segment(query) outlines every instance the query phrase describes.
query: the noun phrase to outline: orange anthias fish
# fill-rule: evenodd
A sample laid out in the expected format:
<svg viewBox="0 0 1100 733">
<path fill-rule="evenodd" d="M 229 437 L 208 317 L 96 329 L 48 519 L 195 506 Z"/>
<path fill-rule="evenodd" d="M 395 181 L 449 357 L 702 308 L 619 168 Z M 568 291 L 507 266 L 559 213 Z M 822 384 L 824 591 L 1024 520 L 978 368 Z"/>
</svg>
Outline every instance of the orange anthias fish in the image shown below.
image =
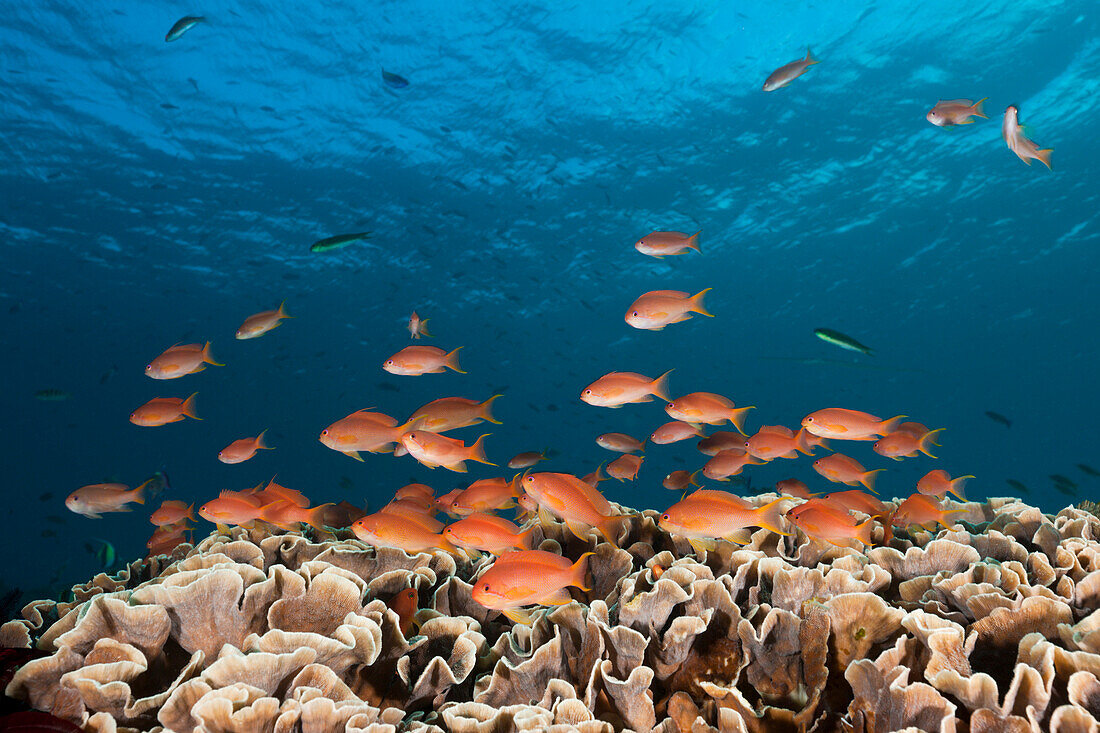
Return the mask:
<svg viewBox="0 0 1100 733">
<path fill-rule="evenodd" d="M 941 508 L 938 498 L 916 493 L 903 500 L 894 513 L 891 520 L 892 526 L 907 527 L 916 523 L 931 532 L 937 523 L 948 529 L 952 526 L 943 520 L 949 515 L 966 511 L 963 509 L 945 510 Z"/>
<path fill-rule="evenodd" d="M 871 533 L 875 520 L 870 518 L 859 524 L 847 512 L 819 505 L 809 506 L 803 505 L 786 514 L 788 519 L 809 537 L 823 540 L 837 546 L 846 547 L 849 540 L 854 539 L 866 546 L 872 544 Z"/>
<path fill-rule="evenodd" d="M 263 443 L 263 439 L 266 429 L 254 438 L 243 438 L 234 441 L 218 453 L 218 461 L 228 464 L 237 464 L 251 459 L 258 450 L 274 450 L 269 446 Z"/>
<path fill-rule="evenodd" d="M 171 347 L 151 361 L 145 368 L 145 374 L 152 378 L 161 380 L 178 378 L 204 370 L 206 364 L 221 366 L 225 365 L 215 361 L 210 353 L 210 342 L 204 344 L 192 344 L 176 345 Z"/>
<path fill-rule="evenodd" d="M 403 636 L 408 639 L 414 624 L 414 616 L 418 609 L 418 591 L 414 588 L 406 588 L 398 593 L 387 602 L 387 606 L 397 615 L 399 620 L 398 625 Z"/>
<path fill-rule="evenodd" d="M 540 452 L 536 451 L 528 451 L 517 454 L 510 459 L 507 464 L 508 468 L 520 470 L 531 467 L 542 461 L 548 460 L 545 450 Z"/>
<path fill-rule="evenodd" d="M 384 414 L 360 410 L 332 424 L 321 432 L 319 439 L 326 447 L 343 453 L 362 462 L 359 451 L 366 451 L 372 453 L 385 453 L 391 451 L 395 443 L 400 443 L 402 436 L 415 425 L 419 425 L 417 419 L 411 419 L 402 425 L 398 425 L 396 419 Z"/>
<path fill-rule="evenodd" d="M 262 489 L 258 487 L 242 493 L 249 493 L 257 498 L 265 505 L 275 501 L 287 501 L 305 509 L 311 502 L 301 492 L 281 485 L 273 479 Z"/>
<path fill-rule="evenodd" d="M 433 505 L 435 500 L 433 488 L 423 483 L 410 483 L 398 489 L 394 495 L 394 499 L 417 498 L 424 498 L 429 506 Z"/>
<path fill-rule="evenodd" d="M 516 489 L 512 483 L 506 479 L 497 477 L 478 480 L 474 482 L 456 496 L 446 511 L 457 516 L 465 516 L 478 512 L 488 512 L 515 507 Z"/>
<path fill-rule="evenodd" d="M 697 449 L 705 455 L 714 456 L 725 450 L 744 450 L 745 435 L 724 431 L 717 431 L 697 443 Z"/>
<path fill-rule="evenodd" d="M 675 504 L 663 513 L 658 523 L 661 529 L 688 539 L 697 553 L 714 547 L 705 541 L 721 538 L 739 544 L 747 544 L 749 532 L 743 531 L 750 527 L 759 527 L 784 535 L 780 505 L 786 499 L 779 499 L 758 507 L 730 493 L 715 490 L 699 489 Z"/>
<path fill-rule="evenodd" d="M 450 508 L 453 501 L 457 497 L 462 493 L 463 489 L 457 488 L 436 498 L 435 503 L 435 509 L 447 512 Z"/>
<path fill-rule="evenodd" d="M 668 231 L 655 231 L 638 240 L 635 245 L 635 249 L 643 254 L 655 257 L 659 259 L 668 256 L 684 254 L 692 250 L 702 253 L 697 239 L 701 232 L 697 232 L 690 236 L 682 232 Z"/>
<path fill-rule="evenodd" d="M 702 470 L 704 476 L 713 480 L 726 481 L 731 476 L 739 475 L 746 465 L 761 465 L 765 462 L 758 460 L 741 448 L 731 448 L 717 452 L 704 466 Z"/>
<path fill-rule="evenodd" d="M 580 539 L 587 539 L 588 527 L 595 527 L 609 543 L 616 544 L 615 534 L 626 517 L 614 514 L 614 509 L 606 498 L 595 488 L 574 475 L 569 474 L 544 472 L 524 475 L 520 480 L 524 493 L 537 503 L 541 514 L 543 510 L 565 522 L 569 530 Z"/>
<path fill-rule="evenodd" d="M 412 345 L 406 347 L 386 360 L 383 364 L 383 370 L 398 375 L 415 376 L 431 373 L 441 373 L 449 369 L 462 373 L 466 373 L 459 367 L 458 358 L 458 351 L 464 347 L 459 347 L 450 352 L 434 346 L 418 345 Z"/>
<path fill-rule="evenodd" d="M 142 427 L 161 426 L 174 422 L 182 421 L 186 416 L 200 421 L 194 411 L 194 398 L 199 393 L 195 392 L 185 400 L 177 398 L 154 398 L 131 413 L 129 419 L 131 423 Z"/>
<path fill-rule="evenodd" d="M 598 484 L 602 481 L 607 480 L 611 477 L 602 474 L 601 471 L 605 465 L 601 463 L 596 469 L 596 470 L 582 477 L 582 481 L 583 481 L 593 487 L 598 487 Z"/>
<path fill-rule="evenodd" d="M 927 113 L 926 118 L 931 124 L 942 127 L 948 127 L 956 125 L 971 124 L 975 121 L 972 117 L 989 118 L 983 113 L 982 104 L 989 98 L 983 98 L 974 103 L 968 99 L 941 100 Z"/>
<path fill-rule="evenodd" d="M 264 504 L 261 498 L 252 493 L 223 490 L 216 499 L 210 501 L 201 506 L 199 510 L 199 516 L 218 525 L 248 525 L 259 518 Z"/>
<path fill-rule="evenodd" d="M 708 288 L 693 296 L 681 291 L 667 290 L 651 291 L 637 298 L 625 314 L 626 323 L 635 328 L 647 330 L 661 330 L 669 324 L 682 322 L 690 319 L 692 312 L 713 318 L 713 314 L 707 311 L 703 302 L 703 296 L 712 289 Z"/>
<path fill-rule="evenodd" d="M 839 508 L 848 511 L 857 511 L 875 517 L 884 517 L 891 511 L 891 507 L 872 495 L 857 489 L 835 492 L 822 495 L 816 500 L 819 505 Z"/>
<path fill-rule="evenodd" d="M 697 425 L 674 420 L 661 425 L 650 435 L 649 440 L 655 444 L 663 445 L 677 442 L 694 437 L 705 437 L 703 430 Z"/>
<path fill-rule="evenodd" d="M 497 555 L 512 549 L 530 549 L 534 526 L 524 530 L 512 522 L 494 515 L 479 513 L 474 513 L 446 527 L 442 535 L 456 546 L 467 549 L 487 552 Z"/>
<path fill-rule="evenodd" d="M 153 556 L 171 553 L 177 546 L 187 541 L 187 534 L 191 528 L 185 525 L 166 525 L 158 527 L 147 542 L 147 547 L 149 551 L 149 556 Z"/>
<path fill-rule="evenodd" d="M 644 375 L 628 372 L 612 372 L 595 381 L 582 391 L 580 399 L 590 405 L 616 408 L 629 403 L 642 403 L 651 401 L 651 395 L 667 402 L 667 378 L 670 370 L 652 381 Z"/>
<path fill-rule="evenodd" d="M 967 480 L 976 477 L 972 475 L 962 476 L 952 480 L 949 474 L 940 468 L 929 472 L 918 481 L 916 489 L 919 493 L 927 496 L 942 497 L 948 492 L 952 493 L 962 501 L 967 501 L 963 491 L 963 487 Z"/>
<path fill-rule="evenodd" d="M 292 502 L 284 500 L 278 500 L 262 507 L 257 518 L 288 531 L 297 529 L 299 523 L 306 524 L 319 531 L 324 530 L 324 519 L 327 508 L 334 506 L 331 502 L 312 508 L 304 508 Z"/>
<path fill-rule="evenodd" d="M 523 550 L 504 553 L 475 582 L 472 593 L 473 600 L 485 607 L 501 611 L 515 623 L 531 623 L 531 613 L 520 610 L 522 606 L 537 605 L 564 605 L 572 600 L 567 588 L 571 586 L 586 592 L 590 589 L 586 582 L 588 557 L 595 553 L 585 553 L 575 563 L 560 555 L 539 550 Z"/>
<path fill-rule="evenodd" d="M 421 319 L 418 315 L 416 311 L 413 311 L 409 319 L 407 328 L 408 328 L 411 338 L 418 339 L 422 336 L 431 337 L 426 327 L 426 323 L 431 319 Z"/>
<path fill-rule="evenodd" d="M 824 457 L 813 462 L 813 469 L 830 481 L 851 485 L 861 484 L 870 491 L 874 491 L 874 485 L 877 473 L 885 469 L 865 470 L 863 466 L 853 459 L 838 452 Z"/>
<path fill-rule="evenodd" d="M 416 460 L 428 468 L 435 468 L 441 466 L 455 472 L 467 472 L 465 461 L 470 460 L 488 465 L 496 465 L 488 460 L 484 452 L 483 441 L 488 434 L 482 434 L 471 446 L 466 446 L 462 441 L 422 430 L 416 430 L 404 434 L 401 438 L 401 443 Z"/>
<path fill-rule="evenodd" d="M 125 484 L 111 483 L 104 483 L 84 486 L 71 493 L 65 500 L 65 505 L 70 511 L 92 518 L 100 518 L 102 513 L 119 512 L 128 512 L 132 510 L 126 504 L 133 502 L 145 504 L 144 485 L 131 490 Z"/>
<path fill-rule="evenodd" d="M 762 426 L 757 433 L 744 441 L 744 448 L 750 455 L 761 460 L 768 461 L 777 458 L 796 459 L 799 454 L 812 455 L 815 448 L 819 446 L 828 448 L 824 439 L 800 429 L 797 434 L 783 426 Z"/>
<path fill-rule="evenodd" d="M 621 453 L 631 453 L 635 451 L 644 451 L 644 444 L 631 436 L 623 433 L 605 433 L 596 438 L 597 445 L 608 450 Z"/>
<path fill-rule="evenodd" d="M 631 454 L 624 454 L 608 464 L 606 469 L 609 476 L 621 481 L 628 480 L 635 480 L 645 457 Z"/>
<path fill-rule="evenodd" d="M 810 66 L 820 62 L 813 57 L 809 47 L 805 58 L 794 61 L 784 65 L 772 72 L 766 79 L 762 88 L 766 93 L 786 86 L 792 81 L 805 73 Z"/>
<path fill-rule="evenodd" d="M 1051 157 L 1052 149 L 1039 149 L 1038 145 L 1025 136 L 1023 128 L 1018 121 L 1018 108 L 1010 105 L 1005 112 L 1002 125 L 1002 136 L 1010 150 L 1016 154 L 1022 161 L 1029 165 L 1032 158 L 1038 160 L 1051 169 Z"/>
<path fill-rule="evenodd" d="M 497 394 L 482 402 L 460 397 L 446 397 L 437 399 L 422 406 L 413 413 L 410 420 L 420 419 L 419 426 L 423 429 L 438 433 L 475 425 L 483 421 L 500 424 L 493 416 L 490 410 L 492 403 L 502 395 Z"/>
<path fill-rule="evenodd" d="M 407 500 L 393 500 L 377 512 L 405 518 L 433 533 L 440 533 L 444 527 L 444 523 L 433 517 L 421 507 Z"/>
<path fill-rule="evenodd" d="M 450 553 L 455 553 L 456 549 L 444 536 L 429 531 L 408 518 L 384 513 L 377 513 L 362 517 L 354 522 L 351 527 L 354 534 L 360 541 L 378 547 L 393 547 L 409 553 L 428 552 L 434 549 L 440 549 Z"/>
<path fill-rule="evenodd" d="M 259 337 L 280 325 L 283 319 L 293 318 L 285 311 L 285 301 L 279 305 L 278 309 L 260 312 L 248 317 L 236 331 L 235 338 L 239 340 L 245 340 Z"/>
<path fill-rule="evenodd" d="M 670 473 L 663 479 L 662 486 L 667 489 L 675 491 L 685 491 L 689 485 L 700 486 L 695 479 L 697 472 L 689 472 L 685 470 L 678 470 Z"/>
<path fill-rule="evenodd" d="M 867 413 L 843 408 L 827 408 L 813 413 L 803 418 L 801 425 L 810 433 L 819 437 L 846 440 L 870 441 L 895 431 L 899 422 L 906 416 L 900 415 L 885 421 Z"/>
<path fill-rule="evenodd" d="M 150 518 L 151 522 L 157 526 L 161 526 L 172 525 L 183 520 L 189 519 L 194 521 L 195 517 L 193 513 L 193 504 L 190 505 L 183 501 L 177 500 L 164 500 L 158 509 L 154 511 Z"/>
<path fill-rule="evenodd" d="M 721 395 L 704 392 L 696 392 L 685 395 L 667 403 L 665 409 L 666 413 L 675 420 L 696 424 L 721 425 L 728 421 L 740 432 L 745 433 L 743 428 L 745 416 L 753 407 L 736 408 L 733 402 Z"/>
<path fill-rule="evenodd" d="M 912 426 L 923 427 L 916 423 L 905 423 L 895 431 L 889 433 L 874 444 L 873 449 L 877 454 L 899 461 L 906 457 L 915 457 L 919 451 L 932 458 L 937 458 L 930 451 L 932 446 L 938 446 L 935 437 L 945 429 L 940 429 L 918 433 L 910 429 L 904 429 L 906 425 Z"/>
<path fill-rule="evenodd" d="M 776 482 L 776 488 L 777 492 L 784 495 L 807 500 L 817 496 L 817 494 L 811 493 L 805 483 L 797 479 L 791 478 Z"/>
</svg>

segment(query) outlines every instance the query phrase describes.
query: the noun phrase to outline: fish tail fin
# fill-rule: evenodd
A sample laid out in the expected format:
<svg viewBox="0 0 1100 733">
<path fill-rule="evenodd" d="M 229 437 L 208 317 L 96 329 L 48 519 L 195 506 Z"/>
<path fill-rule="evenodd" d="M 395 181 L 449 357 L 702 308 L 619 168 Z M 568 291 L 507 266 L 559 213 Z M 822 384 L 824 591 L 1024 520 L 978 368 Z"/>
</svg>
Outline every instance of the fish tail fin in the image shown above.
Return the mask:
<svg viewBox="0 0 1100 733">
<path fill-rule="evenodd" d="M 264 429 L 257 437 L 255 441 L 255 447 L 258 449 L 273 449 L 272 447 L 264 443 L 263 439 L 268 429 Z"/>
<path fill-rule="evenodd" d="M 202 350 L 202 358 L 203 362 L 218 366 L 224 366 L 224 363 L 217 362 L 213 357 L 210 350 L 210 342 L 207 340 Z"/>
<path fill-rule="evenodd" d="M 698 469 L 691 473 L 688 478 L 688 485 L 693 485 L 697 487 L 702 485 L 695 479 L 701 472 L 702 474 L 702 469 Z"/>
<path fill-rule="evenodd" d="M 285 304 L 285 300 L 280 303 L 280 305 L 276 312 L 276 316 L 280 319 L 289 318 L 294 318 L 286 310 Z"/>
<path fill-rule="evenodd" d="M 900 423 L 909 416 L 904 415 L 897 415 L 881 423 L 879 427 L 882 435 L 884 436 L 897 430 Z"/>
<path fill-rule="evenodd" d="M 139 504 L 144 505 L 146 497 L 145 493 L 147 488 L 148 482 L 146 482 L 135 488 L 132 492 L 132 500 Z"/>
<path fill-rule="evenodd" d="M 325 510 L 330 507 L 335 505 L 330 502 L 315 507 L 308 510 L 301 521 L 318 531 L 324 531 L 324 522 Z"/>
<path fill-rule="evenodd" d="M 432 546 L 453 555 L 462 555 L 464 554 L 458 547 L 453 544 L 442 535 L 438 535 L 438 541 Z"/>
<path fill-rule="evenodd" d="M 782 529 L 782 512 L 780 504 L 788 499 L 785 498 L 772 501 L 753 510 L 755 525 L 781 535 L 786 536 L 790 534 Z"/>
<path fill-rule="evenodd" d="M 533 548 L 534 540 L 534 531 L 538 525 L 536 524 L 518 534 L 516 537 L 516 541 L 514 547 L 525 550 Z"/>
<path fill-rule="evenodd" d="M 197 391 L 188 397 L 181 405 L 181 413 L 186 416 L 198 420 L 202 420 L 195 413 L 194 408 L 195 410 L 194 400 L 198 393 Z"/>
<path fill-rule="evenodd" d="M 470 454 L 467 459 L 488 465 L 497 465 L 488 460 L 484 451 L 483 441 L 489 434 L 482 434 L 470 448 Z"/>
<path fill-rule="evenodd" d="M 939 433 L 943 432 L 946 429 L 938 429 L 927 432 L 921 439 L 918 444 L 918 450 L 928 456 L 935 459 L 936 458 L 930 451 L 930 446 L 936 446 L 941 445 L 935 440 L 935 436 Z"/>
<path fill-rule="evenodd" d="M 1054 149 L 1042 149 L 1035 152 L 1035 157 L 1043 163 L 1050 170 L 1052 170 L 1051 155 Z"/>
<path fill-rule="evenodd" d="M 755 406 L 747 406 L 747 407 L 732 409 L 729 417 L 730 421 L 741 435 L 746 435 L 744 427 L 745 418 L 749 410 L 755 409 Z"/>
<path fill-rule="evenodd" d="M 815 448 L 820 447 L 830 449 L 826 439 L 812 434 L 805 430 L 805 428 L 800 428 L 796 436 L 796 450 L 806 455 L 813 455 Z"/>
<path fill-rule="evenodd" d="M 807 66 L 819 63 L 819 60 L 812 55 L 811 49 L 807 46 L 807 52 L 806 56 L 804 60 Z"/>
<path fill-rule="evenodd" d="M 701 229 L 689 237 L 685 244 L 686 248 L 692 249 L 702 254 L 701 249 L 699 243 L 699 236 L 701 233 Z"/>
<path fill-rule="evenodd" d="M 479 416 L 483 419 L 491 423 L 498 424 L 502 424 L 500 420 L 495 419 L 490 410 L 493 402 L 504 395 L 501 394 L 496 394 L 480 404 Z"/>
<path fill-rule="evenodd" d="M 571 567 L 570 579 L 568 585 L 574 586 L 586 593 L 592 589 L 585 583 L 588 567 L 588 558 L 596 553 L 593 552 L 585 552 Z"/>
<path fill-rule="evenodd" d="M 869 546 L 873 544 L 871 534 L 875 520 L 873 519 L 868 519 L 855 527 L 854 538 L 865 546 Z"/>
<path fill-rule="evenodd" d="M 184 514 L 184 519 L 189 519 L 192 521 L 198 521 L 194 514 L 194 502 L 188 506 L 185 516 Z"/>
<path fill-rule="evenodd" d="M 672 370 L 672 368 L 650 383 L 650 393 L 667 403 L 670 399 L 668 392 L 668 377 Z"/>
<path fill-rule="evenodd" d="M 706 288 L 690 298 L 691 310 L 702 315 L 713 318 L 714 314 L 709 312 L 706 308 L 703 301 L 704 295 L 714 288 Z"/>
<path fill-rule="evenodd" d="M 607 542 L 617 546 L 617 536 L 621 527 L 628 520 L 628 515 L 614 515 L 602 519 L 596 526 L 597 529 Z"/>
<path fill-rule="evenodd" d="M 446 354 L 444 365 L 449 368 L 459 373 L 467 373 L 460 368 L 458 360 L 458 353 L 463 347 L 461 346 Z"/>
<path fill-rule="evenodd" d="M 432 337 L 432 335 L 427 329 L 426 324 L 431 319 L 423 319 L 420 323 L 417 338 L 421 335 L 427 337 Z"/>
<path fill-rule="evenodd" d="M 988 119 L 988 117 L 984 112 L 983 107 L 983 103 L 988 100 L 988 96 L 979 100 L 972 105 L 970 109 L 972 114 L 979 117 L 983 118 Z"/>
<path fill-rule="evenodd" d="M 949 482 L 948 491 L 955 495 L 961 501 L 968 501 L 964 493 L 963 488 L 967 480 L 976 477 L 972 475 L 965 475 L 957 478 Z"/>
<path fill-rule="evenodd" d="M 859 483 L 863 485 L 867 490 L 873 493 L 877 493 L 874 488 L 875 481 L 878 473 L 886 469 L 873 469 L 875 470 L 868 471 L 862 474 L 859 479 Z"/>
</svg>

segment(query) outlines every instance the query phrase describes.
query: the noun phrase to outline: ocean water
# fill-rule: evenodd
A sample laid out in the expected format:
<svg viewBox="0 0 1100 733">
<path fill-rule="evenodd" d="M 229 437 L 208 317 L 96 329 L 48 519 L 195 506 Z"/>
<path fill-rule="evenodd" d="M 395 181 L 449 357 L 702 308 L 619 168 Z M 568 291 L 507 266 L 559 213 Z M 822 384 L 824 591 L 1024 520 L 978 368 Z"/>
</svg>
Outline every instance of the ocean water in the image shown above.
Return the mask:
<svg viewBox="0 0 1100 733">
<path fill-rule="evenodd" d="M 579 391 L 607 371 L 672 372 L 671 392 L 714 391 L 756 408 L 747 423 L 792 425 L 814 409 L 842 406 L 946 428 L 937 457 L 893 463 L 860 444 L 843 450 L 883 474 L 877 486 L 885 496 L 906 496 L 929 468 L 977 476 L 966 487 L 972 498 L 1009 494 L 1009 477 L 1031 487 L 1024 499 L 1049 511 L 1096 496 L 1098 483 L 1074 464 L 1100 465 L 1096 447 L 1100 242 L 1100 9 L 1094 2 L 656 3 L 325 3 L 84 4 L 54 1 L 16 4 L 0 16 L 0 323 L 5 527 L 2 584 L 32 597 L 54 596 L 100 568 L 85 546 L 93 537 L 112 541 L 123 560 L 144 554 L 151 506 L 94 520 L 67 512 L 62 500 L 77 487 L 111 479 L 134 485 L 163 467 L 175 498 L 198 502 L 272 478 L 322 501 L 384 502 L 398 486 L 416 479 L 443 492 L 503 470 L 474 464 L 468 477 L 382 454 L 358 463 L 318 443 L 319 430 L 356 409 L 372 407 L 402 419 L 436 396 L 501 397 L 486 445 L 492 461 L 548 447 L 554 458 L 540 467 L 583 474 L 611 457 L 593 438 L 611 430 L 643 437 L 667 419 L 658 403 L 609 410 L 580 403 Z M 659 486 L 665 473 L 705 462 L 690 442 L 650 448 L 637 482 L 601 485 L 611 500 L 661 509 L 680 497 Z M 634 298 L 651 289 L 706 289 L 713 319 L 698 317 L 656 333 L 631 329 L 622 318 Z M 464 374 L 390 376 L 380 363 L 410 342 L 404 324 L 413 309 L 431 320 L 431 344 L 461 351 Z M 144 364 L 175 342 L 208 341 L 223 366 L 169 382 L 147 379 Z M 152 397 L 195 393 L 201 420 L 143 429 L 128 423 L 128 413 Z M 1000 140 L 1000 115 L 1016 104 L 1033 140 L 1053 149 L 1054 170 L 1023 164 Z M 702 254 L 658 260 L 636 253 L 632 243 L 652 230 L 701 231 Z M 923 118 L 938 99 L 987 97 L 989 119 L 948 131 Z M 295 318 L 256 341 L 233 340 L 243 318 L 284 301 Z M 806 459 L 750 468 L 753 491 L 792 475 L 824 489 Z M 274 448 L 239 466 L 218 463 L 219 448 L 265 429 Z M 760 91 L 770 71 L 805 54 L 808 45 L 821 62 L 783 90 Z M 817 326 L 841 330 L 875 349 L 874 357 L 840 350 L 813 337 Z M 373 238 L 334 252 L 311 254 L 313 240 L 365 229 Z M 185 12 L 208 19 L 171 44 L 163 36 Z M 1078 497 L 1053 490 L 1053 472 L 1077 481 Z M 383 83 L 382 68 L 410 81 L 398 90 Z M 37 401 L 42 389 L 65 390 L 69 400 Z M 989 419 L 987 410 L 1008 416 L 1011 428 Z"/>
</svg>

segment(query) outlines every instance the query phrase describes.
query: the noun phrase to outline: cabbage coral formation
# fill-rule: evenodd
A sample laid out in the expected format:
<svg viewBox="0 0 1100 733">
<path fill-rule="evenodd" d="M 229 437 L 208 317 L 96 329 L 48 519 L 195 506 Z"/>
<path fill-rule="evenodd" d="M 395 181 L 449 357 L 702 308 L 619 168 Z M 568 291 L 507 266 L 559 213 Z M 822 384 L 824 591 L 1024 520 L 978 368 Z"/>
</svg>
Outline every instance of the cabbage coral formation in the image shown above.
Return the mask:
<svg viewBox="0 0 1100 733">
<path fill-rule="evenodd" d="M 556 524 L 539 529 L 538 546 L 575 558 L 590 550 L 590 592 L 573 591 L 573 602 L 538 615 L 532 626 L 517 625 L 471 600 L 471 581 L 492 559 L 460 560 L 443 553 L 413 555 L 338 538 L 316 542 L 296 533 L 263 536 L 238 528 L 177 549 L 177 556 L 137 562 L 115 577 L 101 575 L 76 589 L 73 603 L 35 602 L 0 630 L 4 646 L 35 646 L 53 653 L 22 666 L 6 693 L 93 731 L 502 731 L 506 730 L 767 731 L 1095 731 L 1100 713 L 1100 518 L 1071 507 L 1052 518 L 1014 499 L 961 504 L 966 530 L 917 533 L 862 552 L 759 530 L 745 548 L 724 543 L 699 558 L 684 541 L 659 530 L 654 511 L 634 513 L 614 544 L 576 538 Z M 418 591 L 417 629 L 406 638 L 386 601 L 410 586 Z"/>
</svg>

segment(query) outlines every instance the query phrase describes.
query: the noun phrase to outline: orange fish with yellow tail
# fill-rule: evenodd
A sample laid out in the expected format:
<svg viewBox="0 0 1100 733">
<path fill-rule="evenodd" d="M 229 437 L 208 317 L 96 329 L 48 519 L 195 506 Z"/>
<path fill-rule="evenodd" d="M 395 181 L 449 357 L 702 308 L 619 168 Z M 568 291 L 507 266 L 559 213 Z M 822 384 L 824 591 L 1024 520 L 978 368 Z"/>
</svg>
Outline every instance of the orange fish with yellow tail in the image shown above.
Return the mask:
<svg viewBox="0 0 1100 733">
<path fill-rule="evenodd" d="M 658 525 L 664 531 L 687 538 L 698 555 L 705 549 L 713 549 L 713 540 L 722 539 L 739 544 L 747 544 L 749 537 L 748 527 L 759 527 L 784 535 L 781 504 L 789 500 L 779 499 L 758 507 L 735 495 L 726 492 L 704 489 L 699 489 L 667 509 L 661 516 Z"/>
<path fill-rule="evenodd" d="M 444 536 L 429 531 L 408 518 L 384 513 L 376 513 L 359 518 L 350 526 L 356 538 L 365 543 L 377 547 L 393 547 L 409 553 L 429 552 L 436 549 L 457 555 L 457 550 Z"/>
<path fill-rule="evenodd" d="M 384 362 L 382 366 L 384 370 L 395 375 L 410 376 L 416 376 L 432 373 L 442 373 L 448 369 L 465 374 L 459 365 L 458 358 L 459 347 L 449 352 L 437 347 L 424 345 L 410 345 L 399 351 Z"/>
<path fill-rule="evenodd" d="M 432 432 L 441 433 L 478 424 L 484 421 L 500 424 L 491 413 L 491 404 L 502 395 L 497 394 L 482 402 L 460 397 L 446 397 L 437 399 L 422 406 L 413 413 L 410 420 L 419 419 L 419 427 Z"/>
<path fill-rule="evenodd" d="M 130 422 L 136 425 L 145 427 L 160 426 L 183 420 L 187 417 L 197 420 L 202 420 L 195 413 L 194 403 L 197 392 L 185 399 L 175 398 L 154 398 L 132 412 L 129 418 Z"/>
<path fill-rule="evenodd" d="M 744 419 L 748 411 L 756 408 L 752 406 L 737 409 L 732 401 L 720 395 L 706 392 L 694 392 L 668 402 L 665 407 L 666 413 L 675 420 L 696 424 L 721 425 L 728 421 L 741 433 L 744 434 Z"/>
<path fill-rule="evenodd" d="M 809 432 L 818 437 L 846 440 L 871 441 L 895 431 L 899 422 L 906 416 L 900 415 L 883 421 L 869 413 L 842 408 L 827 408 L 812 413 L 803 418 L 801 425 Z"/>
<path fill-rule="evenodd" d="M 473 513 L 446 527 L 442 535 L 455 545 L 464 549 L 488 552 L 497 555 L 512 549 L 530 549 L 535 526 L 525 530 L 504 518 L 489 514 Z"/>
<path fill-rule="evenodd" d="M 625 404 L 650 402 L 653 396 L 667 402 L 667 379 L 671 369 L 654 380 L 640 374 L 629 372 L 611 372 L 592 383 L 581 392 L 580 399 L 590 405 L 617 408 Z"/>
<path fill-rule="evenodd" d="M 646 330 L 661 330 L 670 324 L 690 320 L 692 312 L 709 317 L 714 317 L 706 308 L 703 301 L 704 295 L 712 289 L 708 288 L 692 296 L 683 291 L 663 290 L 648 292 L 636 299 L 626 313 L 625 318 L 626 323 L 635 328 Z"/>
<path fill-rule="evenodd" d="M 953 526 L 944 520 L 950 515 L 967 511 L 963 509 L 946 510 L 942 508 L 937 497 L 916 493 L 901 502 L 890 520 L 891 526 L 907 528 L 915 523 L 929 531 L 933 531 L 938 523 L 948 530 Z"/>
<path fill-rule="evenodd" d="M 830 481 L 851 485 L 861 484 L 870 491 L 874 491 L 874 484 L 878 473 L 885 469 L 866 470 L 860 463 L 845 455 L 838 453 L 834 453 L 814 461 L 812 465 L 815 471 Z"/>
<path fill-rule="evenodd" d="M 283 319 L 293 318 L 285 311 L 285 301 L 275 310 L 265 311 L 249 316 L 236 331 L 235 338 L 239 340 L 244 340 L 258 338 L 280 325 Z"/>
<path fill-rule="evenodd" d="M 924 475 L 918 482 L 916 488 L 919 493 L 927 496 L 942 497 L 949 492 L 953 494 L 962 501 L 967 501 L 963 491 L 963 487 L 968 479 L 976 478 L 972 475 L 962 476 L 952 480 L 949 474 L 941 469 L 935 469 Z"/>
<path fill-rule="evenodd" d="M 589 590 L 587 578 L 588 557 L 595 553 L 585 553 L 575 562 L 556 554 L 539 550 L 523 550 L 503 553 L 473 584 L 472 599 L 487 608 L 501 611 L 515 623 L 528 624 L 532 619 L 531 612 L 522 610 L 523 606 L 563 605 L 573 600 L 567 588 L 575 587 L 585 592 Z"/>
<path fill-rule="evenodd" d="M 484 452 L 483 441 L 489 434 L 482 434 L 471 446 L 466 446 L 462 441 L 423 430 L 416 430 L 404 434 L 400 441 L 412 457 L 427 468 L 443 467 L 454 472 L 467 473 L 465 461 L 469 460 L 488 465 L 497 465 L 488 460 Z"/>
<path fill-rule="evenodd" d="M 210 341 L 204 344 L 178 344 L 168 349 L 151 361 L 145 368 L 145 375 L 155 379 L 162 380 L 178 378 L 204 370 L 206 364 L 221 366 L 225 365 L 215 361 L 210 352 Z"/>
<path fill-rule="evenodd" d="M 562 520 L 573 535 L 586 540 L 589 527 L 595 527 L 608 542 L 615 544 L 617 530 L 628 517 L 616 515 L 610 502 L 595 488 L 572 474 L 543 472 L 517 476 L 517 481 L 525 494 L 533 499 L 539 508 L 539 517 L 546 523 L 552 516 Z"/>
</svg>

